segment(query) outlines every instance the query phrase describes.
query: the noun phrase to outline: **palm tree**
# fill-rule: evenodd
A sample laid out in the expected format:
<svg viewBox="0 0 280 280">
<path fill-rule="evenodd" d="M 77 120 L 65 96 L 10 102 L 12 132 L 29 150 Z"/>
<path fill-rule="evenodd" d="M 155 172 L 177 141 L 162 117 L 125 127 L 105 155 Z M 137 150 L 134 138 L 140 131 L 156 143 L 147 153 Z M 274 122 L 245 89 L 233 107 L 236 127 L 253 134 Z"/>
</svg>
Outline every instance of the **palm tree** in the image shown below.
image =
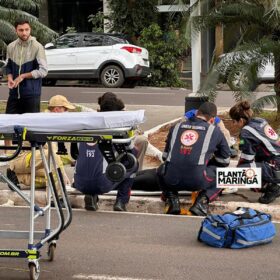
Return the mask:
<svg viewBox="0 0 280 280">
<path fill-rule="evenodd" d="M 213 65 L 208 77 L 201 88 L 201 93 L 209 95 L 211 97 L 215 97 L 218 82 L 221 75 L 226 73 L 227 82 L 231 82 L 238 76 L 246 76 L 244 84 L 238 91 L 233 93 L 237 101 L 252 95 L 250 91 L 250 84 L 256 79 L 258 70 L 262 69 L 269 61 L 275 64 L 275 80 L 274 87 L 276 94 L 263 97 L 258 99 L 253 102 L 254 109 L 261 109 L 266 104 L 273 104 L 277 107 L 278 115 L 280 114 L 280 0 L 203 0 L 198 0 L 190 7 L 189 12 L 199 8 L 203 5 L 207 4 L 209 8 L 207 14 L 191 17 L 189 23 L 188 29 L 190 35 L 190 29 L 194 33 L 211 28 L 215 28 L 220 25 L 227 27 L 239 26 L 239 39 L 231 50 L 231 54 L 223 56 L 220 60 L 213 59 Z"/>
<path fill-rule="evenodd" d="M 0 50 L 4 51 L 8 43 L 9 43 L 17 38 L 15 31 L 14 26 L 15 21 L 19 18 L 23 19 L 27 19 L 30 21 L 32 28 L 32 34 L 43 44 L 51 41 L 57 37 L 57 33 L 52 30 L 38 21 L 38 17 L 34 16 L 39 9 L 42 0 L 6 0 L 0 0 Z"/>
</svg>

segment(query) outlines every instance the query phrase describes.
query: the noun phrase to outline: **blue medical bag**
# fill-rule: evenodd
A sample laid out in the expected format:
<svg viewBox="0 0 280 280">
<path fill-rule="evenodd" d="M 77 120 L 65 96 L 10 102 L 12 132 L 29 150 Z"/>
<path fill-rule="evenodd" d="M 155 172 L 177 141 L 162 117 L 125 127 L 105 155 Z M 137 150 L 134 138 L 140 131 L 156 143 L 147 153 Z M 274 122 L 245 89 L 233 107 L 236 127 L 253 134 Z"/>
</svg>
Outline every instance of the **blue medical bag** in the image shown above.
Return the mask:
<svg viewBox="0 0 280 280">
<path fill-rule="evenodd" d="M 208 215 L 202 222 L 198 236 L 198 240 L 210 246 L 222 248 L 223 247 L 237 249 L 250 247 L 271 242 L 277 232 L 274 225 L 271 221 L 271 215 L 249 208 L 241 207 L 236 209 L 236 211 L 219 215 Z"/>
</svg>

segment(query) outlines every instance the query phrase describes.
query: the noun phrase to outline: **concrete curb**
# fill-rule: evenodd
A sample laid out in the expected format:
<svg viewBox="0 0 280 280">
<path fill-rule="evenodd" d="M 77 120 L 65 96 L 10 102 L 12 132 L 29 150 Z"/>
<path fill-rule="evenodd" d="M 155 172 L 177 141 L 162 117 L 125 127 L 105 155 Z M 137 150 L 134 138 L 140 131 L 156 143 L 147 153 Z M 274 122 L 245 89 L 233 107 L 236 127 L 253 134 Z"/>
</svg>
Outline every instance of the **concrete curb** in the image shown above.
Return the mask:
<svg viewBox="0 0 280 280">
<path fill-rule="evenodd" d="M 249 207 L 270 214 L 274 221 L 280 221 L 280 205 L 268 205 L 257 203 L 234 201 L 215 201 L 210 204 L 210 210 L 212 214 L 221 214 L 225 212 L 231 212 L 237 209 L 237 207 Z M 160 214 L 164 214 L 164 202 L 157 196 L 131 196 L 129 204 L 127 206 L 127 211 L 130 212 L 141 213 Z M 0 193 L 0 206 L 26 206 L 26 202 L 15 193 L 9 190 L 2 190 Z M 115 200 L 115 195 L 101 195 L 99 198 L 99 211 L 113 211 L 113 207 Z M 72 207 L 78 209 L 84 209 L 84 195 L 70 192 L 68 195 Z M 40 206 L 44 206 L 46 203 L 46 196 L 44 191 L 37 191 L 35 194 L 35 201 Z M 191 196 L 180 197 L 181 209 L 188 209 L 191 205 Z M 29 195 L 29 191 L 24 191 L 25 194 Z"/>
</svg>

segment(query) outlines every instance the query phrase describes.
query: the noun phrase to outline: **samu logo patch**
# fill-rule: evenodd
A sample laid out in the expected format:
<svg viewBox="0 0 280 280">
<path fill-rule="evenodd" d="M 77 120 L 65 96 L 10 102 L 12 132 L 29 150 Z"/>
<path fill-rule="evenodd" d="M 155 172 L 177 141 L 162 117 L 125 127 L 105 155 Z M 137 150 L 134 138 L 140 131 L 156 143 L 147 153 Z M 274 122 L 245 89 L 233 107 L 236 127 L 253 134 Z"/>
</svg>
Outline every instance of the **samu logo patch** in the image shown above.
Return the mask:
<svg viewBox="0 0 280 280">
<path fill-rule="evenodd" d="M 266 136 L 270 139 L 275 140 L 275 141 L 278 140 L 279 135 L 278 137 L 278 135 L 270 125 L 266 125 L 264 128 L 264 132 Z"/>
<path fill-rule="evenodd" d="M 186 146 L 190 146 L 194 145 L 197 141 L 199 137 L 199 134 L 194 130 L 185 130 L 181 135 L 181 139 L 180 139 L 182 144 Z"/>
</svg>

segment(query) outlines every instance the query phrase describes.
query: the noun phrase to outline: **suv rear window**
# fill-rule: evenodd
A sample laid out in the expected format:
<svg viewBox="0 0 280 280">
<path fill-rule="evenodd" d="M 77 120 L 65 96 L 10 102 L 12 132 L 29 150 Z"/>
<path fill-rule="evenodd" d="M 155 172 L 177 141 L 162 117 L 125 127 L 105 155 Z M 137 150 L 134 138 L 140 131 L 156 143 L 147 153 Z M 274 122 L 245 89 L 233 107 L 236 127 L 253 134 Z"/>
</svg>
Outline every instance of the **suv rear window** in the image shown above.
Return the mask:
<svg viewBox="0 0 280 280">
<path fill-rule="evenodd" d="M 126 40 L 122 38 L 111 36 L 109 36 L 113 43 L 114 44 L 124 44 L 128 43 L 127 40 Z"/>
<path fill-rule="evenodd" d="M 104 37 L 103 35 L 85 35 L 83 41 L 83 46 L 87 47 L 92 46 L 101 46 L 103 45 L 103 41 Z"/>
<path fill-rule="evenodd" d="M 73 35 L 69 35 L 63 36 L 57 39 L 56 43 L 56 47 L 59 48 L 67 48 L 78 47 L 80 38 L 80 35 L 74 34 Z"/>
</svg>

